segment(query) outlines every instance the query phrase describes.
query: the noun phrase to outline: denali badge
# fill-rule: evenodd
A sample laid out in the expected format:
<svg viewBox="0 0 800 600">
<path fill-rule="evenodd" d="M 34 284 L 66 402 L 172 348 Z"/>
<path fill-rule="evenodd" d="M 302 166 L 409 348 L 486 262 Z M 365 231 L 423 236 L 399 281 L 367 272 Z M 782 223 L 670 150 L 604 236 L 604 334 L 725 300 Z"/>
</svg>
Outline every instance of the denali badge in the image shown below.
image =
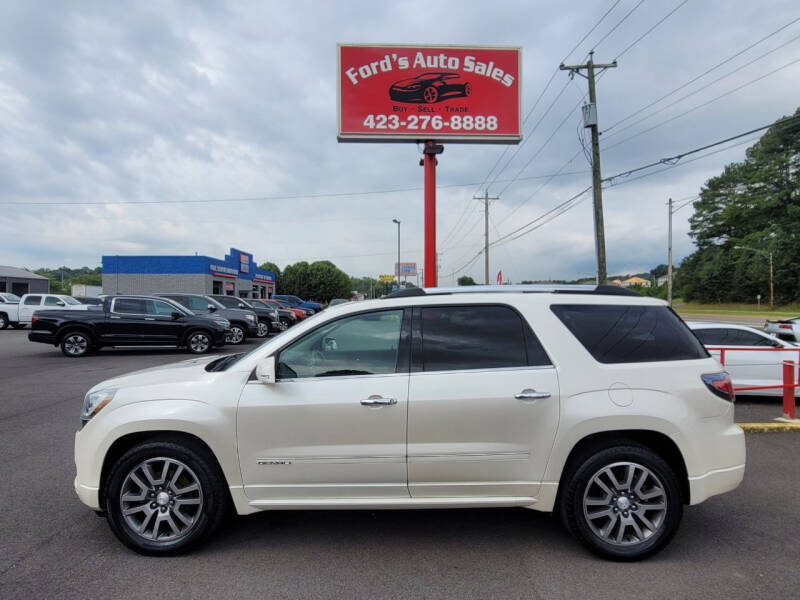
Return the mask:
<svg viewBox="0 0 800 600">
<path fill-rule="evenodd" d="M 279 460 L 259 459 L 256 464 L 263 465 L 292 465 L 291 461 L 285 460 Z"/>
</svg>

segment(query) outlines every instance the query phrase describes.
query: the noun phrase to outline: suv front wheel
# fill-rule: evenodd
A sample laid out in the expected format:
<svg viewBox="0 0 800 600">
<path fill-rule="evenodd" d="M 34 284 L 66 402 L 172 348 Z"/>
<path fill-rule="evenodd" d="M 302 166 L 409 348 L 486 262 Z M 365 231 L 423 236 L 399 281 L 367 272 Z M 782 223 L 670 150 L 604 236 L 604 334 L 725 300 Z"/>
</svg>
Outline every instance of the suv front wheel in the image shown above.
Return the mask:
<svg viewBox="0 0 800 600">
<path fill-rule="evenodd" d="M 223 479 L 204 450 L 198 446 L 161 441 L 154 441 L 141 444 L 129 450 L 117 462 L 110 473 L 105 491 L 105 508 L 108 521 L 114 533 L 125 545 L 142 554 L 159 555 L 176 554 L 187 550 L 211 534 L 222 521 L 226 506 L 226 492 Z"/>
<path fill-rule="evenodd" d="M 565 478 L 565 488 L 561 504 L 562 519 L 569 530 L 592 551 L 604 557 L 620 560 L 638 560 L 656 552 L 672 538 L 680 522 L 683 508 L 678 481 L 673 471 L 663 459 L 646 447 L 625 444 L 586 454 L 576 461 L 575 466 Z"/>
</svg>

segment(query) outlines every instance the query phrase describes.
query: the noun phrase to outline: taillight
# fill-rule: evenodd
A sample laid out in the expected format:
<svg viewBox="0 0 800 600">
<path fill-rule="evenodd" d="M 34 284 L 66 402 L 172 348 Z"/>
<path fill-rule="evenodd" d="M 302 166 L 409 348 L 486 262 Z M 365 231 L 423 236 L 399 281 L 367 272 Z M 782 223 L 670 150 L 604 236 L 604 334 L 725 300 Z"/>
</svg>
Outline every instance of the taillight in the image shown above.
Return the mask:
<svg viewBox="0 0 800 600">
<path fill-rule="evenodd" d="M 720 373 L 706 374 L 701 375 L 701 379 L 709 390 L 716 395 L 726 400 L 733 402 L 735 401 L 735 394 L 732 382 L 728 373 L 726 372 L 718 372 Z"/>
<path fill-rule="evenodd" d="M 37 322 L 38 320 L 38 315 L 34 313 L 32 316 L 31 322 L 32 324 Z"/>
<path fill-rule="evenodd" d="M 779 327 L 781 329 L 792 329 L 792 326 L 789 324 L 780 324 Z"/>
</svg>

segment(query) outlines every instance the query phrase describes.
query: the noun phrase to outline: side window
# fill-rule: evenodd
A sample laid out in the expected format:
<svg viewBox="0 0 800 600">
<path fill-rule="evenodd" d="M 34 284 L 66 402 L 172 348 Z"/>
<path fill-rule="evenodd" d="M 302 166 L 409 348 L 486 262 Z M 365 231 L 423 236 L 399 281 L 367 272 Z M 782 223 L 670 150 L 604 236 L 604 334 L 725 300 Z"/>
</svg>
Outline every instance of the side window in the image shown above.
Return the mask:
<svg viewBox="0 0 800 600">
<path fill-rule="evenodd" d="M 731 345 L 750 346 L 771 346 L 772 344 L 769 339 L 752 332 L 738 329 L 733 330 L 729 330 L 733 341 L 729 342 Z"/>
<path fill-rule="evenodd" d="M 189 296 L 176 300 L 191 310 L 203 311 L 207 311 L 210 303 L 207 299 L 201 297 Z"/>
<path fill-rule="evenodd" d="M 534 334 L 518 314 L 508 306 L 451 306 L 421 308 L 422 350 L 423 371 L 505 368 L 533 365 L 549 365 L 550 361 Z"/>
<path fill-rule="evenodd" d="M 57 297 L 52 296 L 49 296 L 45 297 L 44 305 L 47 306 L 59 306 L 64 303 L 62 303 Z"/>
<path fill-rule="evenodd" d="M 695 334 L 703 344 L 711 346 L 722 346 L 730 344 L 727 337 L 727 330 L 714 328 L 716 329 L 699 329 L 693 330 Z"/>
<path fill-rule="evenodd" d="M 117 298 L 114 302 L 113 312 L 120 314 L 137 314 L 139 315 L 146 314 L 146 299 L 126 298 Z"/>
<path fill-rule="evenodd" d="M 552 305 L 551 310 L 598 362 L 609 364 L 650 362 L 701 359 L 709 356 L 704 347 L 675 313 L 665 306 L 623 305 L 601 305 L 583 304 L 579 305 Z"/>
<path fill-rule="evenodd" d="M 29 296 L 25 299 L 24 304 L 27 305 L 36 305 L 38 306 L 41 302 L 42 297 L 37 295 L 38 296 Z"/>
<path fill-rule="evenodd" d="M 280 353 L 278 367 L 278 379 L 377 374 L 388 374 L 396 372 L 403 314 L 403 309 L 368 313 L 341 319 L 320 327 L 289 346 Z"/>
<path fill-rule="evenodd" d="M 147 300 L 147 314 L 162 316 L 171 316 L 172 312 L 176 312 L 177 309 L 168 303 L 160 300 Z"/>
</svg>

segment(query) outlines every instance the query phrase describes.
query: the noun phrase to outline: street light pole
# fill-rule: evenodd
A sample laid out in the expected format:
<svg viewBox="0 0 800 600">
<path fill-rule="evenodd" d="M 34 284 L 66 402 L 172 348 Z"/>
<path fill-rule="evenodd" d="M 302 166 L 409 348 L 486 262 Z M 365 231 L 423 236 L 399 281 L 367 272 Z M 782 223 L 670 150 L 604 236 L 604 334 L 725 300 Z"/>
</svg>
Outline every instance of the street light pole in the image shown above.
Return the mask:
<svg viewBox="0 0 800 600">
<path fill-rule="evenodd" d="M 400 227 L 401 221 L 397 219 L 393 219 L 393 223 L 397 224 L 397 265 L 396 270 L 398 291 L 400 288 Z"/>
</svg>

